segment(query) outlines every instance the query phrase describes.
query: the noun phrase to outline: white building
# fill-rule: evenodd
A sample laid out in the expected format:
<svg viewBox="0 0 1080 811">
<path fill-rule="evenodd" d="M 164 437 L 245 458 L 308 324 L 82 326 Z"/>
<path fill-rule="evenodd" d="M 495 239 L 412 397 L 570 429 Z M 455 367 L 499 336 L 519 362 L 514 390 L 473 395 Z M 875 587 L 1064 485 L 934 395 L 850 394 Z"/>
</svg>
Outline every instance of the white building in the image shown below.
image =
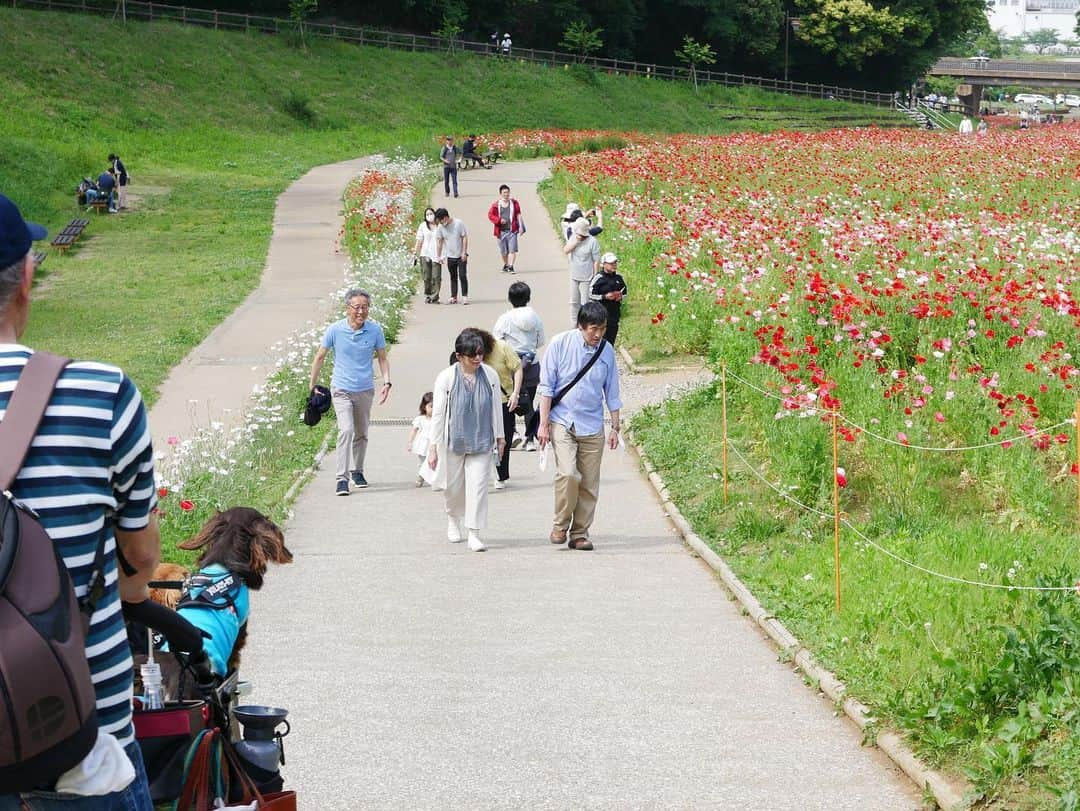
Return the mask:
<svg viewBox="0 0 1080 811">
<path fill-rule="evenodd" d="M 1052 28 L 1058 32 L 1060 40 L 1076 39 L 1077 12 L 1080 11 L 1080 0 L 989 0 L 988 17 L 991 30 L 1010 37 L 1016 37 L 1042 28 Z"/>
</svg>

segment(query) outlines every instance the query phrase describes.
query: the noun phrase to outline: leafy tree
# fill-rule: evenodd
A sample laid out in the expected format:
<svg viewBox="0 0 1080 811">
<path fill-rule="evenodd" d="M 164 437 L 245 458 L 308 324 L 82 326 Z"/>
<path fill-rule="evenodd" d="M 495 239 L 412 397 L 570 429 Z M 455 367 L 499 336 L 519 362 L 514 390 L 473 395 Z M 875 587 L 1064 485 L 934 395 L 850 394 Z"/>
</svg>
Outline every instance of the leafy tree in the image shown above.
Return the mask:
<svg viewBox="0 0 1080 811">
<path fill-rule="evenodd" d="M 816 10 L 802 16 L 802 24 L 796 36 L 825 54 L 832 55 L 839 66 L 860 70 L 868 57 L 892 52 L 910 29 L 915 28 L 914 21 L 895 13 L 888 8 L 876 8 L 865 0 L 824 0 Z"/>
<path fill-rule="evenodd" d="M 442 11 L 442 21 L 439 28 L 430 33 L 435 36 L 448 42 L 448 49 L 452 54 L 456 48 L 456 43 L 462 32 L 462 24 L 465 20 L 467 13 L 463 5 L 457 2 L 447 2 Z"/>
<path fill-rule="evenodd" d="M 305 23 L 307 19 L 314 14 L 318 7 L 318 0 L 289 0 L 289 14 L 290 18 L 295 25 L 301 47 L 306 48 L 305 31 Z"/>
<path fill-rule="evenodd" d="M 1024 38 L 1025 44 L 1029 45 L 1035 49 L 1037 54 L 1044 54 L 1049 48 L 1058 44 L 1058 35 L 1055 29 L 1051 28 L 1041 28 L 1027 33 Z"/>
<path fill-rule="evenodd" d="M 984 16 L 976 25 L 960 34 L 948 47 L 945 52 L 948 55 L 960 57 L 969 57 L 979 55 L 995 58 L 1000 58 L 1003 54 L 1003 47 L 1001 37 L 990 29 L 988 19 Z"/>
<path fill-rule="evenodd" d="M 603 42 L 601 36 L 603 28 L 590 29 L 582 20 L 575 20 L 567 27 L 559 44 L 563 48 L 578 55 L 579 61 L 584 62 L 588 57 L 602 48 Z"/>
<path fill-rule="evenodd" d="M 674 53 L 677 58 L 688 65 L 695 92 L 698 90 L 697 71 L 697 65 L 711 65 L 716 63 L 716 53 L 708 43 L 699 43 L 692 37 L 686 34 L 681 48 Z"/>
</svg>

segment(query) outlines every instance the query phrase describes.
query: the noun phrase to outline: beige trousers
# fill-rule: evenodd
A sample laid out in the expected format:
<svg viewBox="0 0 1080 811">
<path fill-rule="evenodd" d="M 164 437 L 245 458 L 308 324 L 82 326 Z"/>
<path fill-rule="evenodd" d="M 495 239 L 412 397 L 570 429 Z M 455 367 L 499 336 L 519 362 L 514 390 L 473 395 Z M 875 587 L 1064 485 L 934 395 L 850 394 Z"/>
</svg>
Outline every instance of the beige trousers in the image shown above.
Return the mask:
<svg viewBox="0 0 1080 811">
<path fill-rule="evenodd" d="M 555 461 L 555 478 L 554 483 L 555 503 L 554 528 L 567 531 L 570 540 L 588 538 L 598 498 L 600 472 L 605 439 L 603 430 L 593 435 L 579 435 L 573 430 L 551 422 L 551 437 Z"/>
<path fill-rule="evenodd" d="M 336 452 L 336 476 L 338 480 L 347 480 L 351 471 L 363 471 L 368 441 L 368 433 L 374 390 L 359 392 L 351 392 L 335 389 L 332 392 L 332 401 L 338 425 L 338 434 Z"/>
</svg>

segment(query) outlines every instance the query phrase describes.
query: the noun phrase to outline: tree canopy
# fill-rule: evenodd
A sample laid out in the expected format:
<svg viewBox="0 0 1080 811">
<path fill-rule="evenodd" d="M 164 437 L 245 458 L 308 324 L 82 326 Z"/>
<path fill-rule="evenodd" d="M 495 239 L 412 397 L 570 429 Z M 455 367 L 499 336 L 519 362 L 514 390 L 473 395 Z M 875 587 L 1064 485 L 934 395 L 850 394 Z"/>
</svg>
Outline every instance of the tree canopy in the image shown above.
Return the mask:
<svg viewBox="0 0 1080 811">
<path fill-rule="evenodd" d="M 967 32 L 986 26 L 985 0 L 398 0 L 394 3 L 348 0 L 319 0 L 319 16 L 340 22 L 424 33 L 460 28 L 460 38 L 489 42 L 492 33 L 511 33 L 515 46 L 564 51 L 570 33 L 577 53 L 670 65 L 688 35 L 712 48 L 716 56 L 715 70 L 778 76 L 783 69 L 785 28 L 792 17 L 803 21 L 798 31 L 788 28 L 790 73 L 793 79 L 895 90 L 914 79 Z M 184 0 L 190 4 L 268 14 L 288 14 L 289 0 Z"/>
</svg>

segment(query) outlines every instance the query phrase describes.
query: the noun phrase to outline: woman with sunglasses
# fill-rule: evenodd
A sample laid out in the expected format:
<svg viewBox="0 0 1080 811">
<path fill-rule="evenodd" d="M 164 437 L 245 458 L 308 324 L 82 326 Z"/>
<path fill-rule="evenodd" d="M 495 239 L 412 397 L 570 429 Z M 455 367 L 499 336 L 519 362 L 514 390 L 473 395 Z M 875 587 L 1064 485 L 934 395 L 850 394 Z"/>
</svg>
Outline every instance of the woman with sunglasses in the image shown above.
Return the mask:
<svg viewBox="0 0 1080 811">
<path fill-rule="evenodd" d="M 447 537 L 452 544 L 466 540 L 471 551 L 486 550 L 479 533 L 487 527 L 487 501 L 493 458 L 501 455 L 505 446 L 502 419 L 500 382 L 497 372 L 483 362 L 486 348 L 483 337 L 476 329 L 466 328 L 456 338 L 453 364 L 439 374 L 433 387 L 433 404 L 431 433 L 434 443 L 428 453 L 428 464 L 435 473 L 434 487 L 443 488 L 448 519 Z"/>
</svg>

